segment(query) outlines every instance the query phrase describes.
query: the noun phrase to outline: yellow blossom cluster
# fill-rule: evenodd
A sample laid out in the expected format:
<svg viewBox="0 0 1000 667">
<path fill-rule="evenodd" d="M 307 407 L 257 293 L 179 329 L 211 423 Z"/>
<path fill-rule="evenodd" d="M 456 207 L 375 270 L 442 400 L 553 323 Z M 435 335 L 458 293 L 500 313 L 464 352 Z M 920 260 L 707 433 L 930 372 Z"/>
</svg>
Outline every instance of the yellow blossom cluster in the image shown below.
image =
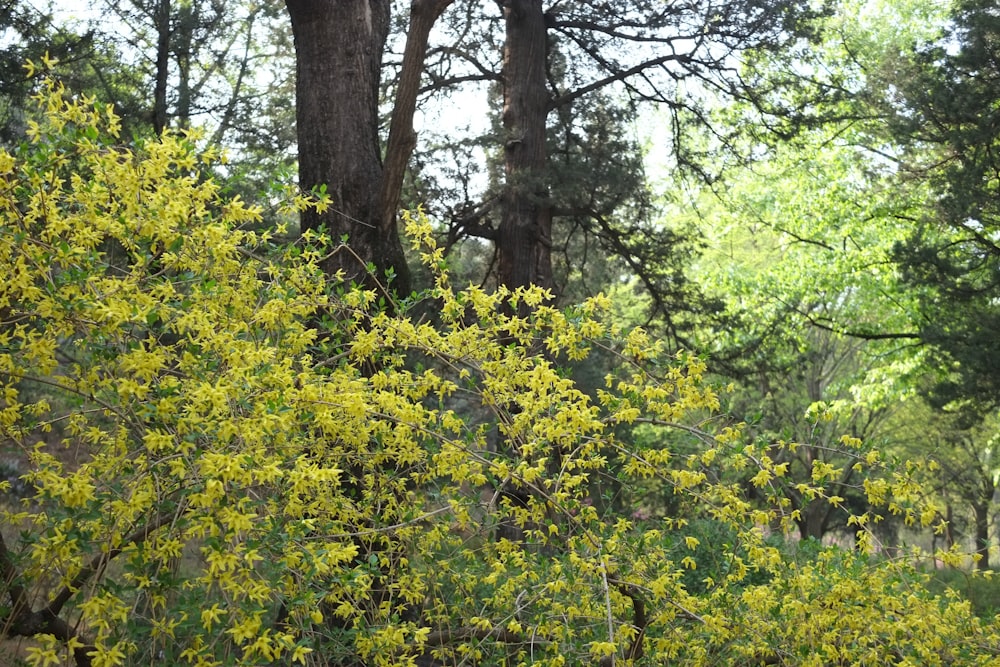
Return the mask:
<svg viewBox="0 0 1000 667">
<path fill-rule="evenodd" d="M 424 215 L 407 216 L 409 234 L 435 274 L 435 284 L 418 298 L 436 305 L 433 319 L 379 311 L 374 293 L 344 289 L 319 270 L 323 238 L 280 244 L 268 232 L 251 232 L 262 211 L 237 199 L 226 200 L 205 170 L 219 155 L 197 150 L 193 134 L 170 134 L 133 146 L 120 145 L 113 111 L 73 97 L 49 80 L 37 96 L 42 114 L 29 127 L 30 142 L 14 153 L 0 152 L 0 437 L 28 460 L 32 498 L 2 505 L 0 635 L 34 635 L 29 664 L 127 665 L 412 664 L 422 655 L 450 664 L 884 664 L 996 664 L 999 635 L 958 600 L 932 598 L 905 563 L 831 549 L 805 561 L 774 542 L 790 518 L 777 482 L 787 473 L 774 447 L 745 444 L 735 424 L 714 428 L 703 419 L 720 407 L 703 362 L 691 354 L 669 355 L 643 330 L 623 331 L 608 321 L 605 296 L 559 311 L 542 289 L 453 290 Z M 927 522 L 905 477 L 879 476 L 881 461 L 858 442 L 844 441 L 859 466 L 859 483 L 874 505 Z M 686 511 L 642 528 L 602 490 L 625 487 L 657 479 Z M 603 387 L 588 391 L 570 372 L 596 351 L 613 361 Z M 696 454 L 631 442 L 637 426 L 661 429 L 691 442 Z M 800 491 L 838 505 L 823 483 L 839 471 L 818 464 Z M 767 501 L 753 501 L 733 476 L 746 470 Z M 695 516 L 727 537 L 714 543 L 693 530 Z M 854 519 L 862 542 L 878 510 Z M 290 210 L 324 203 L 298 196 Z"/>
</svg>

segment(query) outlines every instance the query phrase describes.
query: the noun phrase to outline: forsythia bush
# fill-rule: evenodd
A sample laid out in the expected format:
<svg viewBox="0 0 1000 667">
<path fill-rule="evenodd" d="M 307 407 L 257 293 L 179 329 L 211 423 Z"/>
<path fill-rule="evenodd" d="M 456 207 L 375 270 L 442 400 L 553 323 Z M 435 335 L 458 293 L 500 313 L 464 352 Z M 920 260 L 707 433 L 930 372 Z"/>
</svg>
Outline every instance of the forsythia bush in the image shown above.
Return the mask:
<svg viewBox="0 0 1000 667">
<path fill-rule="evenodd" d="M 746 445 L 735 428 L 707 429 L 705 418 L 719 406 L 697 358 L 667 356 L 640 330 L 624 332 L 605 321 L 606 299 L 597 298 L 564 312 L 548 307 L 540 290 L 454 290 L 442 270 L 427 295 L 435 317 L 410 318 L 403 302 L 389 315 L 376 305 L 384 295 L 334 285 L 317 269 L 322 243 L 281 244 L 246 229 L 259 221 L 259 209 L 224 197 L 200 169 L 220 156 L 195 150 L 193 137 L 176 133 L 130 148 L 118 143 L 115 115 L 48 82 L 37 97 L 43 113 L 16 154 L 0 153 L 0 438 L 30 461 L 31 498 L 4 504 L 0 552 L 0 636 L 35 638 L 27 659 L 31 665 L 194 665 L 633 664 L 666 665 L 998 664 L 1000 633 L 957 600 L 932 598 L 904 560 L 877 557 L 868 530 L 882 506 L 923 524 L 935 518 L 916 504 L 917 490 L 861 444 L 845 440 L 874 508 L 857 518 L 859 550 L 817 549 L 807 557 L 783 546 L 780 536 L 793 522 L 778 484 L 786 472 L 768 447 Z M 673 491 L 678 513 L 639 530 L 628 513 L 595 492 L 650 479 Z M 671 430 L 698 445 L 695 455 L 629 445 L 629 429 L 639 423 Z M 600 392 L 584 394 L 566 370 L 596 350 L 616 360 Z M 416 215 L 408 229 L 431 268 L 443 264 L 424 220 Z M 820 468 L 798 490 L 822 502 L 842 502 L 824 494 L 824 479 L 838 472 Z M 688 519 L 719 526 L 725 542 L 703 545 Z M 725 481 L 743 476 L 769 500 L 751 503 L 743 486 Z M 295 197 L 292 208 L 328 203 Z M 715 566 L 698 572 L 707 547 Z"/>
</svg>

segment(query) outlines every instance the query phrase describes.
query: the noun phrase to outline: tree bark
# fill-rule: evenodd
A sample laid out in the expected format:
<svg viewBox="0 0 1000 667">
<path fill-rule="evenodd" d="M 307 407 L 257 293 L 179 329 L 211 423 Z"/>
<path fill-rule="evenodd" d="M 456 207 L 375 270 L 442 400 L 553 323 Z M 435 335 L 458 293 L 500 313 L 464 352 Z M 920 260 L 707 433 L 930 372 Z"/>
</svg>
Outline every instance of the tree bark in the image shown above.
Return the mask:
<svg viewBox="0 0 1000 667">
<path fill-rule="evenodd" d="M 552 218 L 545 175 L 547 159 L 546 144 L 546 122 L 549 102 L 546 79 L 547 51 L 547 31 L 541 0 L 499 0 L 505 21 L 505 39 L 502 74 L 503 94 L 502 128 L 505 180 L 501 198 L 502 212 L 500 224 L 495 235 L 498 285 L 513 289 L 534 285 L 550 289 L 554 287 L 551 259 L 551 240 Z M 505 501 L 515 508 L 526 508 L 531 494 L 527 489 L 508 481 L 499 489 Z M 499 522 L 494 537 L 524 544 L 525 529 L 507 517 Z M 518 457 L 517 446 L 501 436 L 496 447 L 512 460 Z M 518 315 L 528 315 L 528 307 L 522 301 Z M 516 412 L 516 406 L 507 406 L 511 412 Z"/>
<path fill-rule="evenodd" d="M 505 0 L 502 4 L 505 20 L 506 36 L 502 77 L 503 81 L 504 102 L 502 118 L 506 185 L 503 195 L 504 210 L 497 236 L 498 282 L 512 289 L 533 284 L 548 288 L 554 287 L 551 260 L 551 238 L 552 220 L 545 175 L 547 154 L 545 145 L 548 98 L 546 83 L 546 27 L 541 0 Z"/>
<path fill-rule="evenodd" d="M 324 229 L 335 244 L 346 238 L 346 247 L 339 248 L 323 261 L 323 269 L 331 276 L 343 271 L 343 279 L 371 287 L 384 283 L 387 271 L 395 274 L 393 285 L 401 294 L 409 291 L 408 273 L 394 216 L 390 222 L 380 218 L 382 209 L 379 203 L 383 172 L 379 143 L 378 102 L 382 59 L 389 28 L 390 0 L 285 0 L 291 21 L 296 55 L 296 107 L 300 187 L 305 192 L 324 187 L 331 198 L 331 207 L 323 213 L 309 209 L 301 215 L 302 231 Z M 373 264 L 374 274 L 367 269 Z"/>
</svg>

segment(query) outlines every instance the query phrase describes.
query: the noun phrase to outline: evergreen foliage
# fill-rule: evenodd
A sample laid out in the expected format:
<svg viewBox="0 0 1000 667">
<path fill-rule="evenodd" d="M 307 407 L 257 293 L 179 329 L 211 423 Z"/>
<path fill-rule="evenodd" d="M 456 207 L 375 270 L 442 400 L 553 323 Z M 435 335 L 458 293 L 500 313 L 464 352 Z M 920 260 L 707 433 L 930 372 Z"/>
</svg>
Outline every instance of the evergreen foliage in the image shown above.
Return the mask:
<svg viewBox="0 0 1000 667">
<path fill-rule="evenodd" d="M 997 204 L 1000 128 L 997 106 L 1000 72 L 997 63 L 1000 20 L 992 3 L 972 0 L 955 3 L 952 28 L 936 43 L 897 67 L 896 76 L 900 92 L 894 124 L 899 142 L 908 149 L 906 169 L 912 175 L 933 184 L 935 195 L 932 207 L 914 223 L 910 236 L 895 249 L 905 280 L 922 291 L 921 335 L 936 351 L 941 371 L 930 392 L 933 403 L 964 412 L 970 425 L 995 411 L 1000 402 L 1000 371 L 995 332 L 1000 330 L 1000 209 Z"/>
</svg>

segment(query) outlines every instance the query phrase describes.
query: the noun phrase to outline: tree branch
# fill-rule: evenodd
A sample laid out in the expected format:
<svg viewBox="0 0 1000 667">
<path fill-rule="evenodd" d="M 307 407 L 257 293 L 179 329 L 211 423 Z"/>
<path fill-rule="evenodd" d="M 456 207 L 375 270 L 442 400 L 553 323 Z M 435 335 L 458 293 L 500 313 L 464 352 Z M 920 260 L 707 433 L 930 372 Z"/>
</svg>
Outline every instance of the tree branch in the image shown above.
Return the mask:
<svg viewBox="0 0 1000 667">
<path fill-rule="evenodd" d="M 65 643 L 74 638 L 78 639 L 78 645 L 74 650 L 74 659 L 77 667 L 90 667 L 92 663 L 91 653 L 95 650 L 90 641 L 71 627 L 65 620 L 50 612 L 48 608 L 36 612 L 32 610 L 25 590 L 17 581 L 19 576 L 3 537 L 0 532 L 0 572 L 5 590 L 11 599 L 11 606 L 6 617 L 0 617 L 0 637 L 11 636 L 31 637 L 41 634 L 50 634 L 60 641 Z"/>
<path fill-rule="evenodd" d="M 471 74 L 444 78 L 438 78 L 432 75 L 430 76 L 431 82 L 421 87 L 419 91 L 420 95 L 424 95 L 428 93 L 437 91 L 457 84 L 471 82 L 493 82 L 501 80 L 499 75 L 493 74 L 488 75 L 480 74 Z"/>
<path fill-rule="evenodd" d="M 564 20 L 556 19 L 551 22 L 550 27 L 556 29 L 577 29 L 583 32 L 601 34 L 611 38 L 618 39 L 628 42 L 660 44 L 669 44 L 676 40 L 683 39 L 693 39 L 698 33 L 683 35 L 672 34 L 668 36 L 622 32 L 619 28 L 628 27 L 642 30 L 657 29 L 663 29 L 663 26 L 656 27 L 649 22 L 640 23 L 636 22 L 623 22 L 611 20 L 605 23 L 583 20 Z"/>
<path fill-rule="evenodd" d="M 55 616 L 59 614 L 66 603 L 91 577 L 102 572 L 111 560 L 120 555 L 126 546 L 138 545 L 143 543 L 152 534 L 171 521 L 175 514 L 159 514 L 152 522 L 135 531 L 124 540 L 121 546 L 96 556 L 91 560 L 90 564 L 81 570 L 72 581 L 61 590 L 45 609 L 45 613 Z"/>
<path fill-rule="evenodd" d="M 428 646 L 441 646 L 471 639 L 483 640 L 492 638 L 504 643 L 541 645 L 548 644 L 548 640 L 542 640 L 519 633 L 515 633 L 501 627 L 486 629 L 471 627 L 459 627 L 461 628 L 443 630 L 432 632 L 426 638 L 424 644 Z"/>
<path fill-rule="evenodd" d="M 631 600 L 633 609 L 632 625 L 637 631 L 624 655 L 624 659 L 629 662 L 637 661 L 644 655 L 643 643 L 646 630 L 649 624 L 649 619 L 647 618 L 645 602 L 641 595 L 641 589 L 633 584 L 616 580 L 612 580 L 618 591 L 623 595 Z M 601 659 L 599 667 L 614 667 L 614 656 L 609 656 Z"/>
<path fill-rule="evenodd" d="M 823 322 L 808 313 L 797 308 L 792 309 L 807 320 L 809 324 L 825 331 L 853 338 L 870 341 L 879 340 L 910 340 L 923 341 L 923 336 L 918 332 L 895 332 L 883 333 L 867 332 L 858 330 L 840 329 L 832 325 Z"/>
<path fill-rule="evenodd" d="M 665 64 L 671 61 L 679 61 L 685 58 L 674 53 L 643 62 L 625 70 L 615 72 L 606 77 L 552 99 L 548 102 L 548 110 L 551 111 L 575 100 L 589 93 L 616 82 L 623 81 L 642 72 L 647 69 Z"/>
<path fill-rule="evenodd" d="M 379 223 L 385 230 L 395 223 L 405 171 L 416 142 L 416 135 L 413 128 L 413 121 L 430 31 L 440 15 L 454 0 L 411 0 L 410 24 L 404 51 L 402 67 L 391 118 L 383 172 L 378 195 Z"/>
</svg>

